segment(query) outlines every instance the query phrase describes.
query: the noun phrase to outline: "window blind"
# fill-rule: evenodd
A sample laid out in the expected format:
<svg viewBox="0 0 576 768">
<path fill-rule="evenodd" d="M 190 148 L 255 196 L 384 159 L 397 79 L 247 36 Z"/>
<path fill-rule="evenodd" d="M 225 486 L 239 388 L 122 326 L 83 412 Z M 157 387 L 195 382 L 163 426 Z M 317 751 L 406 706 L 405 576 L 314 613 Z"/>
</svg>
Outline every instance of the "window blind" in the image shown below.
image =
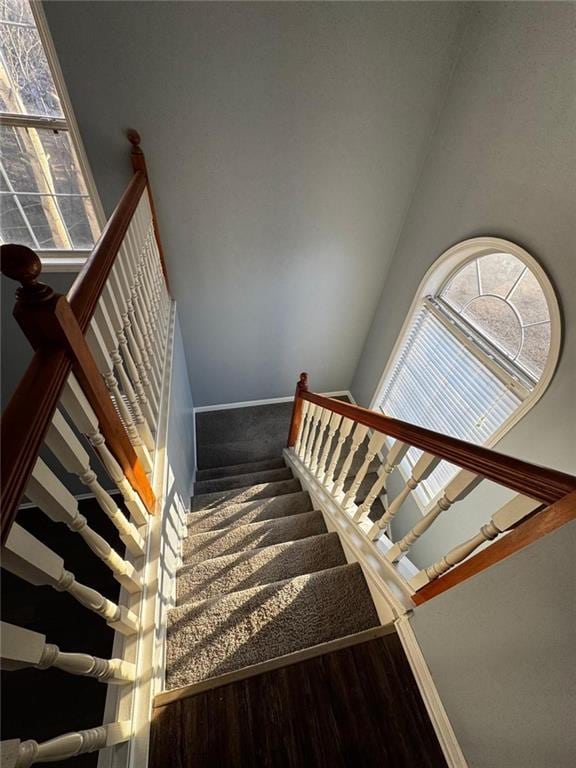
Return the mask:
<svg viewBox="0 0 576 768">
<path fill-rule="evenodd" d="M 498 428 L 520 405 L 521 400 L 509 387 L 464 346 L 432 312 L 424 307 L 416 314 L 405 339 L 405 343 L 384 387 L 380 408 L 386 415 L 474 443 L 484 444 Z M 434 498 L 458 471 L 453 465 L 443 462 L 420 486 L 420 497 L 425 503 Z M 422 452 L 411 447 L 402 466 L 409 473 Z"/>
</svg>

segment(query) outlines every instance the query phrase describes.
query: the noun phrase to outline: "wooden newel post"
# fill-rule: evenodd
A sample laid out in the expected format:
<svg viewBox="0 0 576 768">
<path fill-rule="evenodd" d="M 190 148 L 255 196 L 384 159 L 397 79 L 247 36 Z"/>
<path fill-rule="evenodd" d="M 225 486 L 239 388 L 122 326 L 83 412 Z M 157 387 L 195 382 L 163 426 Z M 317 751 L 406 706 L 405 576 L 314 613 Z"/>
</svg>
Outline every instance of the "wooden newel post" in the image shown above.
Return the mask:
<svg viewBox="0 0 576 768">
<path fill-rule="evenodd" d="M 308 390 L 308 373 L 302 372 L 299 380 L 296 386 L 293 408 L 290 427 L 287 446 L 290 447 L 294 447 L 297 439 L 301 424 L 303 401 L 301 397 L 301 393 Z"/>
<path fill-rule="evenodd" d="M 67 360 L 58 381 L 49 379 L 37 383 L 44 390 L 58 389 L 53 394 L 50 407 L 43 415 L 42 436 L 35 435 L 30 445 L 36 445 L 47 429 L 57 404 L 60 391 L 71 368 L 97 417 L 107 444 L 121 466 L 132 487 L 137 491 L 150 513 L 154 510 L 155 498 L 143 467 L 118 416 L 75 314 L 66 296 L 57 293 L 49 286 L 38 281 L 42 268 L 40 259 L 35 252 L 24 246 L 9 244 L 0 247 L 1 270 L 4 275 L 21 283 L 21 287 L 17 291 L 17 300 L 13 314 L 35 351 L 44 353 L 47 357 L 65 354 Z M 30 410 L 36 408 L 36 403 L 14 403 L 10 401 L 4 414 L 21 409 Z M 38 454 L 30 449 L 25 461 L 20 455 L 20 464 L 28 464 L 26 471 L 31 470 Z M 3 460 L 3 481 L 11 474 L 10 463 Z M 3 438 L 11 442 L 10 435 L 6 435 L 2 429 Z M 16 415 L 8 421 L 17 423 Z M 17 471 L 23 475 L 21 466 Z"/>
<path fill-rule="evenodd" d="M 146 177 L 148 194 L 149 198 L 155 236 L 158 248 L 163 274 L 168 292 L 170 295 L 170 289 L 164 253 L 160 235 L 156 210 L 144 154 L 140 146 L 141 138 L 138 132 L 134 129 L 130 129 L 125 133 L 132 146 L 131 155 L 132 167 L 135 172 L 139 171 L 143 172 Z"/>
</svg>

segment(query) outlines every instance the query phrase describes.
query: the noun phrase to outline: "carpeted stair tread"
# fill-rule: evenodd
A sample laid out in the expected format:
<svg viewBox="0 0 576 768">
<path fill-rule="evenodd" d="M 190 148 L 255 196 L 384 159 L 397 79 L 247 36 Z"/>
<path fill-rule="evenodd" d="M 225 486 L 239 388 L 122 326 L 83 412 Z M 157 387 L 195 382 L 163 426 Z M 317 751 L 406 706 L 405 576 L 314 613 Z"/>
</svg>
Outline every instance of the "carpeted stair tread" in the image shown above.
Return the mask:
<svg viewBox="0 0 576 768">
<path fill-rule="evenodd" d="M 261 484 L 224 491 L 221 491 L 193 496 L 191 502 L 191 507 L 192 511 L 196 511 L 204 509 L 213 508 L 223 504 L 229 504 L 249 501 L 259 499 L 268 498 L 285 494 L 298 492 L 302 490 L 300 482 L 296 479 L 279 481 Z"/>
<path fill-rule="evenodd" d="M 197 481 L 194 485 L 194 493 L 198 495 L 245 487 L 267 483 L 292 479 L 293 477 L 291 470 L 287 467 L 265 470 L 240 475 Z"/>
<path fill-rule="evenodd" d="M 327 530 L 320 511 L 310 511 L 274 519 L 195 534 L 183 539 L 182 563 L 188 565 L 210 559 L 242 551 L 300 539 L 323 533 Z"/>
<path fill-rule="evenodd" d="M 244 552 L 224 556 L 181 568 L 177 575 L 177 604 L 181 605 L 263 585 L 345 564 L 346 560 L 337 533 L 326 533 L 295 541 L 287 542 Z"/>
<path fill-rule="evenodd" d="M 186 685 L 358 632 L 378 625 L 378 618 L 360 566 L 356 564 L 349 564 L 238 592 L 219 598 L 176 608 L 169 612 L 168 621 L 166 679 L 168 689 Z"/>
<path fill-rule="evenodd" d="M 279 457 L 274 459 L 217 467 L 197 470 L 196 480 L 200 481 L 224 477 L 228 477 L 273 469 L 280 469 L 286 466 L 283 458 Z"/>
<path fill-rule="evenodd" d="M 312 510 L 312 505 L 308 492 L 301 491 L 297 493 L 292 493 L 260 500 L 227 504 L 221 507 L 194 512 L 187 514 L 187 522 L 190 527 L 189 532 L 192 534 L 246 524 L 289 516 Z"/>
</svg>

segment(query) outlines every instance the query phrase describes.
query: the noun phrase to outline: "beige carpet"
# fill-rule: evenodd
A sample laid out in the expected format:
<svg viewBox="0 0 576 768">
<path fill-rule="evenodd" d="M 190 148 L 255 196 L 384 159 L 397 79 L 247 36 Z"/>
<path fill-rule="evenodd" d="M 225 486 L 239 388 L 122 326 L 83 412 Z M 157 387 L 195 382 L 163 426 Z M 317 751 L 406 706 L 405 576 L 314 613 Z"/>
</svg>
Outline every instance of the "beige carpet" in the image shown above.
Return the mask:
<svg viewBox="0 0 576 768">
<path fill-rule="evenodd" d="M 235 593 L 219 598 L 177 608 L 170 611 L 167 644 L 167 689 L 183 686 L 364 630 L 378 625 L 378 618 L 359 564 L 350 564 Z"/>
<path fill-rule="evenodd" d="M 177 579 L 177 603 L 181 604 L 193 602 L 294 577 L 345 564 L 346 560 L 337 533 L 328 533 L 239 553 L 216 558 L 201 563 L 185 566 L 179 571 Z"/>
<path fill-rule="evenodd" d="M 208 470 L 196 488 L 208 490 L 193 497 L 191 513 L 187 516 L 188 536 L 183 543 L 183 564 L 177 575 L 177 607 L 169 612 L 167 643 L 167 689 L 194 683 L 377 626 L 379 622 L 366 582 L 358 564 L 347 564 L 337 533 L 328 533 L 321 511 L 313 510 L 309 494 L 303 492 L 298 479 L 286 479 L 289 470 L 259 464 L 235 465 L 228 476 L 226 467 Z M 250 486 L 244 485 L 249 479 L 255 483 Z"/>
<path fill-rule="evenodd" d="M 215 509 L 202 510 L 188 515 L 187 520 L 191 533 L 215 530 L 236 525 L 241 525 L 293 515 L 312 510 L 309 494 L 305 492 L 298 492 L 261 500 L 227 504 Z"/>
<path fill-rule="evenodd" d="M 316 510 L 273 520 L 260 522 L 190 535 L 183 542 L 183 561 L 188 564 L 245 550 L 296 540 L 326 532 L 326 528 L 321 513 Z"/>
</svg>

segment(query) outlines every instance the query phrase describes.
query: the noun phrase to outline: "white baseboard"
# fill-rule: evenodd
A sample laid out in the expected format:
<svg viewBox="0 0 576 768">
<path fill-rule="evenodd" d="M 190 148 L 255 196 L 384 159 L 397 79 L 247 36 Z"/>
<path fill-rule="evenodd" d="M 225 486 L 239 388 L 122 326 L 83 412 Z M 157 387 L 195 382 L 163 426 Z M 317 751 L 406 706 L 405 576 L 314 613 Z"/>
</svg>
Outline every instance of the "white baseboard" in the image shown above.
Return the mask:
<svg viewBox="0 0 576 768">
<path fill-rule="evenodd" d="M 214 405 L 200 406 L 194 408 L 194 414 L 213 411 L 233 409 L 292 402 L 295 396 L 291 395 L 290 396 L 238 402 Z M 351 402 L 355 404 L 355 400 L 348 390 L 320 393 L 327 397 L 340 397 L 345 396 L 349 398 Z"/>
<path fill-rule="evenodd" d="M 415 678 L 421 695 L 449 768 L 469 768 L 457 739 L 421 649 L 411 625 L 409 615 L 398 617 L 395 622 L 396 629 Z"/>
</svg>

